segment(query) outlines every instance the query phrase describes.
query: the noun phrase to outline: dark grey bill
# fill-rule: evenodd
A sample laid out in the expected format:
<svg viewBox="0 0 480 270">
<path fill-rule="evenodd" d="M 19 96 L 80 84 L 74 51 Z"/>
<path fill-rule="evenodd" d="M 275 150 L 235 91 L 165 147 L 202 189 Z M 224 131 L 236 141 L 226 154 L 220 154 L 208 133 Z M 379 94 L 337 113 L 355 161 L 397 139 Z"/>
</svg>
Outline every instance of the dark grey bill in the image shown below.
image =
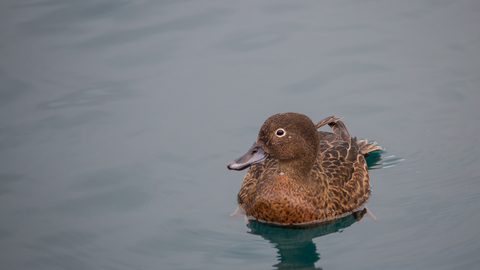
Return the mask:
<svg viewBox="0 0 480 270">
<path fill-rule="evenodd" d="M 262 146 L 262 142 L 258 142 L 260 143 L 254 143 L 252 147 L 250 148 L 246 154 L 235 160 L 231 162 L 227 165 L 227 168 L 231 170 L 242 170 L 249 167 L 254 164 L 259 163 L 267 159 L 268 158 L 268 154 L 263 151 Z"/>
</svg>

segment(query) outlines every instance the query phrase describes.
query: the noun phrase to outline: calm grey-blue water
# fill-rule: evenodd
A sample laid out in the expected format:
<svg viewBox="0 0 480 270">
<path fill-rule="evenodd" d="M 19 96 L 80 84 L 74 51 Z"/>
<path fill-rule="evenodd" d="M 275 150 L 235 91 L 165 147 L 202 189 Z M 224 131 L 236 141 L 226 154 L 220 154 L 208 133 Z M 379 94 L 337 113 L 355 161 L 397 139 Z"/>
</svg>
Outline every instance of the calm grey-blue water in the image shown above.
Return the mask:
<svg viewBox="0 0 480 270">
<path fill-rule="evenodd" d="M 440 1 L 136 1 L 12 0 L 0 2 L 0 269 L 440 269 L 479 269 L 480 261 L 480 2 L 476 0 Z M 369 158 L 372 193 L 367 205 L 377 219 L 348 217 L 327 225 L 303 230 L 276 228 L 230 216 L 237 209 L 236 197 L 246 171 L 227 171 L 226 164 L 246 152 L 255 140 L 261 125 L 269 116 L 282 112 L 303 113 L 316 122 L 330 115 L 342 117 L 351 135 L 377 141 L 384 149 Z"/>
</svg>

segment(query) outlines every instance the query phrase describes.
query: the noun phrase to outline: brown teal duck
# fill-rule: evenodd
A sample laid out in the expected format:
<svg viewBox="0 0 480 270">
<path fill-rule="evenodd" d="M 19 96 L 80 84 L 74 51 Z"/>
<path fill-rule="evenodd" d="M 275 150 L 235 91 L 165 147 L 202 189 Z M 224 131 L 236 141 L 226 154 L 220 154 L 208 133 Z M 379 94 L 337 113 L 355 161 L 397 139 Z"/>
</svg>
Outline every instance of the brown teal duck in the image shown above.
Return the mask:
<svg viewBox="0 0 480 270">
<path fill-rule="evenodd" d="M 248 216 L 264 221 L 285 224 L 295 224 L 333 219 L 350 213 L 366 202 L 370 193 L 370 184 L 365 157 L 369 152 L 382 149 L 373 142 L 369 142 L 352 137 L 339 117 L 331 116 L 326 118 L 315 124 L 306 116 L 302 114 L 289 112 L 274 115 L 267 119 L 261 128 L 257 140 L 245 155 L 228 164 L 228 168 L 232 170 L 241 170 L 250 167 L 245 176 L 238 195 L 238 203 L 245 211 Z M 327 124 L 332 128 L 333 133 L 316 130 Z"/>
</svg>

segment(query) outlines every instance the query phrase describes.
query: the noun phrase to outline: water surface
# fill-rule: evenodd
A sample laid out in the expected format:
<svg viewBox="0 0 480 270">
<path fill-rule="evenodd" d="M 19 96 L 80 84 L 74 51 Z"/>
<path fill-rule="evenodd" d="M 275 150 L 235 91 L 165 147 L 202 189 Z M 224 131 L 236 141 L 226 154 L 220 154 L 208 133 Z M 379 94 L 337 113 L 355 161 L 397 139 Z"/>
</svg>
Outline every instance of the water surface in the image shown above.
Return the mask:
<svg viewBox="0 0 480 270">
<path fill-rule="evenodd" d="M 246 1 L 232 3 L 223 1 L 117 1 L 19 0 L 0 3 L 0 269 L 293 269 L 300 267 L 331 269 L 476 269 L 480 261 L 480 212 L 479 134 L 480 130 L 480 5 L 478 1 L 412 1 L 268 2 Z M 342 117 L 351 134 L 376 141 L 386 149 L 370 171 L 373 192 L 367 204 L 378 220 L 366 218 L 320 228 L 331 233 L 281 231 L 245 224 L 242 219 L 228 217 L 236 208 L 236 196 L 245 172 L 228 172 L 226 164 L 248 150 L 264 120 L 275 113 L 292 111 L 307 114 L 315 122 L 333 114 Z"/>
</svg>

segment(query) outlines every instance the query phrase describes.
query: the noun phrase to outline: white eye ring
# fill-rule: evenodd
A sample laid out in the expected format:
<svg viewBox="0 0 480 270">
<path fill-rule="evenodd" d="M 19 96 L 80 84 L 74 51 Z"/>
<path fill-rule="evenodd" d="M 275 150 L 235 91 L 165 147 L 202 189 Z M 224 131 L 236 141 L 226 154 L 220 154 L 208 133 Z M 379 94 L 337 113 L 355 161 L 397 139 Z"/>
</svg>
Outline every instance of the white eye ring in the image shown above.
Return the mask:
<svg viewBox="0 0 480 270">
<path fill-rule="evenodd" d="M 282 137 L 286 135 L 286 133 L 284 129 L 280 128 L 275 131 L 275 135 L 278 137 Z"/>
</svg>

